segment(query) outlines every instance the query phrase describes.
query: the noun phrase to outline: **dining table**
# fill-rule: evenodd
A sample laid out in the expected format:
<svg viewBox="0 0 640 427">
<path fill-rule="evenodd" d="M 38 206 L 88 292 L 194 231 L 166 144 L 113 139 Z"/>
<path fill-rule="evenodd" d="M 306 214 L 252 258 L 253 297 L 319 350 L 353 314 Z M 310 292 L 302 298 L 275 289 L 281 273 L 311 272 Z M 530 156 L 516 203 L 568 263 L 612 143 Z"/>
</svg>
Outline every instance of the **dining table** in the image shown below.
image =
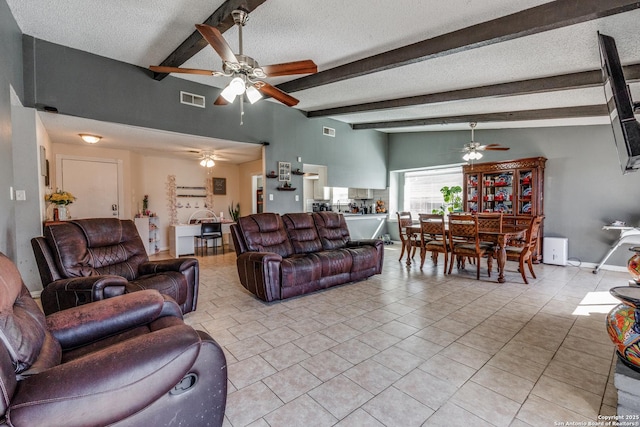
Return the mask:
<svg viewBox="0 0 640 427">
<path fill-rule="evenodd" d="M 504 272 L 507 258 L 506 253 L 506 247 L 509 241 L 524 238 L 527 228 L 526 226 L 510 226 L 502 231 L 479 231 L 478 233 L 481 241 L 495 244 L 498 269 L 498 283 L 505 283 Z M 405 235 L 410 238 L 418 238 L 421 233 L 421 227 L 419 223 L 415 223 L 404 227 Z M 407 253 L 407 266 L 411 266 L 411 256 Z M 445 227 L 449 224 L 445 223 Z"/>
</svg>

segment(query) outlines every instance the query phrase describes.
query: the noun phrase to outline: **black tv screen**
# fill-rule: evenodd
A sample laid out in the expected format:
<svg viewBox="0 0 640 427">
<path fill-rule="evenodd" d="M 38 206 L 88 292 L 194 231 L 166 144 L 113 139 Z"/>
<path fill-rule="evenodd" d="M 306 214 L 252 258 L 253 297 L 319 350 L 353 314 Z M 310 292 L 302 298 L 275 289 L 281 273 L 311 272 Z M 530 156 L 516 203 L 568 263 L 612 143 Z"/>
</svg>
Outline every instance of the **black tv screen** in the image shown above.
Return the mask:
<svg viewBox="0 0 640 427">
<path fill-rule="evenodd" d="M 598 33 L 605 93 L 609 114 L 621 167 L 624 174 L 640 169 L 640 125 L 634 115 L 634 106 L 629 89 L 625 80 L 615 41 L 612 37 Z"/>
</svg>

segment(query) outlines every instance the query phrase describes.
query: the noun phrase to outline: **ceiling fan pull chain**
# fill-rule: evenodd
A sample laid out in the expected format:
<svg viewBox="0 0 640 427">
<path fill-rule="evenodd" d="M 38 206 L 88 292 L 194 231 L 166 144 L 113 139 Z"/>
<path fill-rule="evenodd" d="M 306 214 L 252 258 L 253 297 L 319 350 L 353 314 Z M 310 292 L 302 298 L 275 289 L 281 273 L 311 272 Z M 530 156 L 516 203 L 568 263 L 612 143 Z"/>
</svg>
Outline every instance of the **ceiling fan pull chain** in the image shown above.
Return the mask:
<svg viewBox="0 0 640 427">
<path fill-rule="evenodd" d="M 244 95 L 241 95 L 240 98 L 240 123 L 241 127 L 243 125 L 244 107 Z"/>
</svg>

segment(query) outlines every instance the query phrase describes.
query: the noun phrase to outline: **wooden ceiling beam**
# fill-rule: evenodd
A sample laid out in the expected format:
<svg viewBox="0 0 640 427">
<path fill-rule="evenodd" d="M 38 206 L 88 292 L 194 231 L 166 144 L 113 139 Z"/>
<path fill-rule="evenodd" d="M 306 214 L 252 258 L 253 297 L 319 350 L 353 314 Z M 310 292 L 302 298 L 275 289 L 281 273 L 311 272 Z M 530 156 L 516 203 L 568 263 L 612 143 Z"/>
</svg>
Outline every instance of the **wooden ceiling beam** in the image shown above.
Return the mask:
<svg viewBox="0 0 640 427">
<path fill-rule="evenodd" d="M 411 64 L 430 59 L 502 42 L 628 11 L 640 8 L 640 2 L 625 0 L 579 0 L 557 0 L 518 12 L 405 46 L 280 84 L 278 88 L 286 92 L 294 92 Z"/>
<path fill-rule="evenodd" d="M 385 109 L 407 107 L 437 103 L 485 98 L 522 95 L 549 92 L 562 90 L 581 89 L 603 85 L 601 69 L 583 72 L 533 79 L 524 80 L 472 88 L 399 98 L 311 111 L 306 112 L 307 117 L 311 118 L 316 117 L 334 116 L 344 114 L 351 114 Z M 624 67 L 625 79 L 629 82 L 635 82 L 640 81 L 640 64 L 635 64 Z"/>
<path fill-rule="evenodd" d="M 222 34 L 234 25 L 234 21 L 231 13 L 235 10 L 241 8 L 246 10 L 250 13 L 267 0 L 227 0 L 210 16 L 202 23 L 217 28 Z M 159 66 L 179 67 L 209 44 L 203 39 L 200 33 L 196 29 L 185 41 L 183 41 Z M 156 80 L 162 80 L 169 74 L 165 73 L 154 73 L 152 77 Z"/>
<path fill-rule="evenodd" d="M 351 126 L 354 130 L 377 129 L 384 129 L 408 127 L 465 123 L 476 122 L 484 123 L 487 122 L 500 122 L 519 121 L 542 120 L 572 118 L 608 116 L 609 113 L 606 104 L 594 105 L 545 109 L 481 114 L 465 115 L 461 116 L 439 117 L 392 121 L 376 122 L 352 124 Z"/>
</svg>

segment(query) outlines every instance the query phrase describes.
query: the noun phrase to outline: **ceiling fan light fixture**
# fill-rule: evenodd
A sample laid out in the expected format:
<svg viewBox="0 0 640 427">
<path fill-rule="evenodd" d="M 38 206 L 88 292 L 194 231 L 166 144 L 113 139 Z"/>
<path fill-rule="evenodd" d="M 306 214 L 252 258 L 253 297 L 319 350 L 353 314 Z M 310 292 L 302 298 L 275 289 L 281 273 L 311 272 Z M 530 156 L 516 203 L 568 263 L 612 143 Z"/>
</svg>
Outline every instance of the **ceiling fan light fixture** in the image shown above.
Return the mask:
<svg viewBox="0 0 640 427">
<path fill-rule="evenodd" d="M 246 88 L 245 83 L 243 79 L 239 77 L 234 77 L 231 81 L 228 86 L 230 88 L 234 91 L 233 92 L 236 96 L 241 95 L 245 92 Z"/>
<path fill-rule="evenodd" d="M 102 138 L 101 136 L 88 134 L 79 134 L 83 141 L 90 144 L 94 144 L 100 141 Z"/>
<path fill-rule="evenodd" d="M 474 158 L 477 160 L 481 159 L 483 156 L 483 154 L 479 152 L 475 152 L 476 157 Z"/>
<path fill-rule="evenodd" d="M 232 104 L 237 95 L 236 95 L 235 91 L 231 85 L 228 85 L 228 86 L 224 88 L 220 95 L 228 102 Z"/>
<path fill-rule="evenodd" d="M 470 160 L 471 159 L 470 154 L 471 153 L 465 153 L 463 156 L 463 160 L 466 161 Z"/>
<path fill-rule="evenodd" d="M 247 98 L 251 104 L 253 104 L 262 98 L 263 96 L 259 90 L 258 90 L 253 86 L 249 86 L 246 88 L 246 92 Z"/>
<path fill-rule="evenodd" d="M 202 157 L 199 163 L 202 167 L 210 168 L 214 166 L 215 164 L 213 157 L 213 154 L 209 152 L 205 152 Z"/>
</svg>

